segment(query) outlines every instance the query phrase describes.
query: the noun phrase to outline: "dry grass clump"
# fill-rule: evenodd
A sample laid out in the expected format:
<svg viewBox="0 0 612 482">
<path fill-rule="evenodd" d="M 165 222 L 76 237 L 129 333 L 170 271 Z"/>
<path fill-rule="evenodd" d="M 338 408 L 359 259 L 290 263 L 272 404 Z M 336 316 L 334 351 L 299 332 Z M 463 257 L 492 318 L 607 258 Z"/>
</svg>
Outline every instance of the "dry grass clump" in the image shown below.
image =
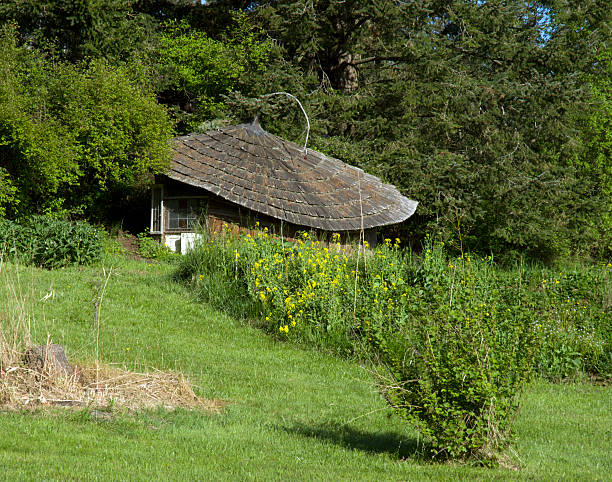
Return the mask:
<svg viewBox="0 0 612 482">
<path fill-rule="evenodd" d="M 140 373 L 100 364 L 77 365 L 73 374 L 67 375 L 49 367 L 39 370 L 32 369 L 21 365 L 3 366 L 0 375 L 0 408 L 16 410 L 49 406 L 66 406 L 99 408 L 111 406 L 133 410 L 160 407 L 171 409 L 179 408 L 204 410 L 219 413 L 224 403 L 217 400 L 205 400 L 197 396 L 184 376 L 176 373 L 155 370 L 150 372 Z"/>
<path fill-rule="evenodd" d="M 34 366 L 28 363 L 26 354 L 33 346 L 30 335 L 33 322 L 29 313 L 29 295 L 22 285 L 18 268 L 9 273 L 0 252 L 0 281 L 3 285 L 0 290 L 0 410 L 17 410 L 55 406 L 89 407 L 93 408 L 113 407 L 131 410 L 163 407 L 167 409 L 182 408 L 219 412 L 223 406 L 223 401 L 202 399 L 195 394 L 190 384 L 183 375 L 171 372 L 153 370 L 141 373 L 98 363 L 80 364 L 63 371 L 51 360 L 41 360 L 40 365 Z M 103 290 L 98 290 L 95 307 L 95 326 L 99 319 Z M 96 337 L 96 360 L 98 352 Z"/>
</svg>

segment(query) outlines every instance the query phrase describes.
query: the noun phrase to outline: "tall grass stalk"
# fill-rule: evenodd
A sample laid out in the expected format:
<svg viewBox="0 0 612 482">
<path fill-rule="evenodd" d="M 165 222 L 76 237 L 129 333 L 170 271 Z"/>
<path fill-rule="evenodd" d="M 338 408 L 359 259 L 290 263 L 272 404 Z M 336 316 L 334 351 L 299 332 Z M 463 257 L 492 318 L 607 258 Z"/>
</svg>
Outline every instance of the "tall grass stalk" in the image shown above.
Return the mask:
<svg viewBox="0 0 612 482">
<path fill-rule="evenodd" d="M 95 353 L 96 375 L 96 384 L 98 380 L 100 353 L 101 308 L 107 286 L 113 271 L 112 267 L 107 271 L 105 267 L 102 267 L 102 279 L 97 281 L 95 285 L 93 301 L 94 310 L 93 313 L 93 323 L 95 342 Z"/>
<path fill-rule="evenodd" d="M 0 281 L 4 286 L 0 296 L 0 373 L 18 364 L 22 353 L 31 342 L 31 316 L 27 307 L 27 300 L 22 288 L 20 274 L 15 265 L 7 264 L 1 251 L 0 253 Z M 10 269 L 15 266 L 14 272 Z"/>
</svg>

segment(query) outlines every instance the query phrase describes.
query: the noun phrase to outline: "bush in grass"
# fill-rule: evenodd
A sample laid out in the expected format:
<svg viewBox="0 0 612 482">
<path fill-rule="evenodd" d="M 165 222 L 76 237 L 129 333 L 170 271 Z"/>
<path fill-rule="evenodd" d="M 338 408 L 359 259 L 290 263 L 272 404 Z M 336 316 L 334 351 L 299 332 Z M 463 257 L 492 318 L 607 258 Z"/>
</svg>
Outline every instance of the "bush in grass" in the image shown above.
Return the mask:
<svg viewBox="0 0 612 482">
<path fill-rule="evenodd" d="M 470 259 L 448 260 L 441 246 L 431 246 L 421 263 L 399 250 L 399 241 L 387 241 L 364 256 L 354 248 L 344 248 L 334 238 L 330 244 L 314 240 L 306 232 L 292 244 L 271 238 L 265 233 L 240 235 L 226 234 L 209 239 L 181 260 L 181 278 L 190 280 L 203 297 L 236 313 L 249 306 L 251 315 L 259 316 L 267 330 L 279 336 L 321 346 L 338 353 L 374 353 L 386 377 L 381 389 L 390 403 L 402 416 L 415 423 L 428 439 L 435 453 L 457 458 L 481 457 L 484 461 L 494 458 L 509 440 L 511 421 L 516 411 L 521 390 L 530 373 L 534 350 L 533 311 L 510 307 L 503 298 L 490 263 Z"/>
<path fill-rule="evenodd" d="M 19 223 L 6 220 L 0 220 L 0 242 L 5 253 L 14 260 L 26 264 L 32 264 L 50 269 L 78 264 L 90 264 L 100 260 L 103 252 L 104 232 L 83 221 L 72 222 L 60 220 L 45 216 L 34 216 Z"/>
<path fill-rule="evenodd" d="M 383 395 L 399 415 L 414 423 L 427 440 L 432 455 L 457 459 L 475 459 L 487 464 L 496 460 L 510 441 L 511 429 L 525 383 L 531 375 L 537 340 L 533 333 L 534 316 L 532 310 L 506 305 L 494 280 L 491 268 L 483 261 L 472 261 L 470 257 L 447 260 L 440 248 L 432 247 L 427 251 L 422 264 L 415 271 L 416 289 L 407 290 L 402 302 L 404 318 L 396 320 L 376 320 L 368 326 L 367 335 L 378 363 L 378 380 Z"/>
</svg>

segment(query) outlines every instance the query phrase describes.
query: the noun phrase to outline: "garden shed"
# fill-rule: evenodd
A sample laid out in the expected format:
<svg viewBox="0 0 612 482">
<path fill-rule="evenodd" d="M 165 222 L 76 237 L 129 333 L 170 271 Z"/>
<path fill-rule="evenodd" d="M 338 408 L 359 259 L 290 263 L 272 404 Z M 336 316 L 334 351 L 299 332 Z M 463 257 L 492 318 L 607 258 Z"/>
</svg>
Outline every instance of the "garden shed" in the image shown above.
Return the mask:
<svg viewBox="0 0 612 482">
<path fill-rule="evenodd" d="M 191 245 L 198 220 L 203 220 L 209 230 L 219 231 L 225 223 L 250 229 L 257 223 L 275 233 L 291 237 L 299 230 L 312 230 L 349 235 L 364 230 L 366 238 L 371 244 L 375 244 L 375 228 L 403 222 L 415 212 L 417 202 L 402 196 L 394 186 L 382 183 L 380 179 L 346 163 L 313 150 L 304 148 L 265 131 L 256 118 L 252 123 L 229 126 L 204 133 L 194 133 L 173 139 L 173 156 L 169 170 L 163 175 L 157 176 L 152 195 L 150 231 L 174 250 L 185 251 Z"/>
</svg>

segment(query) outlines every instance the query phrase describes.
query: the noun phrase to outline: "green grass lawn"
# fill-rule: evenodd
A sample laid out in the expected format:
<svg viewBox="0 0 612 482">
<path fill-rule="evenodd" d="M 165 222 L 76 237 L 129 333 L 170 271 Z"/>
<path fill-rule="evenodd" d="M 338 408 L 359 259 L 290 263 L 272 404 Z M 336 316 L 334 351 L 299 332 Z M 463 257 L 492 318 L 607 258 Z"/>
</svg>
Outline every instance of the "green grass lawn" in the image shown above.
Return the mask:
<svg viewBox="0 0 612 482">
<path fill-rule="evenodd" d="M 200 396 L 228 401 L 222 414 L 157 410 L 128 415 L 118 412 L 109 420 L 93 419 L 87 411 L 58 410 L 30 413 L 0 412 L 0 479 L 103 479 L 116 480 L 189 479 L 328 480 L 519 479 L 564 480 L 569 479 L 606 480 L 612 472 L 612 389 L 584 384 L 554 385 L 538 381 L 530 389 L 515 425 L 517 438 L 513 446 L 519 470 L 478 468 L 445 463 L 431 463 L 421 456 L 419 435 L 391 413 L 373 386 L 370 374 L 357 363 L 273 340 L 261 332 L 190 298 L 185 288 L 169 280 L 172 266 L 115 258 L 106 260 L 115 267 L 101 309 L 101 357 L 104 361 L 139 368 L 179 369 L 191 380 Z M 52 272 L 20 267 L 20 282 L 15 283 L 15 266 L 5 265 L 0 280 L 0 304 L 6 301 L 8 284 L 18 287 L 31 304 L 33 339 L 41 344 L 49 338 L 64 345 L 71 359 L 94 360 L 93 299 L 95 283 L 102 277 L 102 267 L 71 268 Z"/>
</svg>

